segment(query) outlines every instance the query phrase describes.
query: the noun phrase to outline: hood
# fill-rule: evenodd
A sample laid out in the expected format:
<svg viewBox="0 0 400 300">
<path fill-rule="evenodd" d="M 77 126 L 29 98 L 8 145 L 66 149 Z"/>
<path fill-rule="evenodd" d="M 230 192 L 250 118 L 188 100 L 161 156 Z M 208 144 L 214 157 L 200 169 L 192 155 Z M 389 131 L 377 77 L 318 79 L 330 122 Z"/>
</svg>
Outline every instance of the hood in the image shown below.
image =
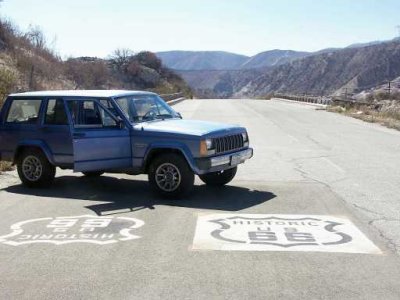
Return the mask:
<svg viewBox="0 0 400 300">
<path fill-rule="evenodd" d="M 137 124 L 134 127 L 135 129 L 153 132 L 166 132 L 170 133 L 191 135 L 202 136 L 209 134 L 225 133 L 226 134 L 231 132 L 244 131 L 242 127 L 222 123 L 203 121 L 192 120 L 172 119 L 165 120 L 160 120 L 149 122 L 145 122 Z"/>
</svg>

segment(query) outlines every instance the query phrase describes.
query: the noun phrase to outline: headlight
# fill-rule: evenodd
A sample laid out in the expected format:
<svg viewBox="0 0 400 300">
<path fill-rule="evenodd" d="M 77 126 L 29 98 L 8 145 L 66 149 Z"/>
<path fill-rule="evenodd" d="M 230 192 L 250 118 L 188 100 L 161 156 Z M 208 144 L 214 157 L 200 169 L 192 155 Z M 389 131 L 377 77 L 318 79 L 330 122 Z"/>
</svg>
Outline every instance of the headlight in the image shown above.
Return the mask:
<svg viewBox="0 0 400 300">
<path fill-rule="evenodd" d="M 213 145 L 212 140 L 213 139 L 205 139 L 200 142 L 200 154 L 201 156 L 205 156 L 210 155 L 215 153 L 215 150 L 212 150 Z"/>
<path fill-rule="evenodd" d="M 242 135 L 243 140 L 244 142 L 248 141 L 248 137 L 247 132 L 243 132 Z"/>
<path fill-rule="evenodd" d="M 212 139 L 206 139 L 205 142 L 208 150 L 212 149 Z"/>
</svg>

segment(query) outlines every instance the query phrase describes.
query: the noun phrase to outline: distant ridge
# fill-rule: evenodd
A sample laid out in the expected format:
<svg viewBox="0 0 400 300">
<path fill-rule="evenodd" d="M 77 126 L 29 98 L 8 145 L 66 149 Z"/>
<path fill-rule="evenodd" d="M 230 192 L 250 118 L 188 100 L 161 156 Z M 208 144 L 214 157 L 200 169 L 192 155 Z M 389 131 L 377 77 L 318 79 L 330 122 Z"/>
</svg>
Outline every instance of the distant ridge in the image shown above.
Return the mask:
<svg viewBox="0 0 400 300">
<path fill-rule="evenodd" d="M 221 51 L 168 51 L 162 52 L 155 53 L 163 62 L 166 66 L 172 69 L 181 70 L 229 70 L 238 69 L 249 57 L 242 55 Z"/>
<path fill-rule="evenodd" d="M 273 50 L 262 52 L 254 56 L 249 58 L 245 63 L 241 65 L 241 69 L 250 69 L 266 67 L 275 66 L 281 65 L 294 60 L 305 57 L 312 54 L 309 52 L 301 52 L 290 50 L 282 50 L 277 49 Z"/>
<path fill-rule="evenodd" d="M 280 65 L 293 60 L 312 54 L 307 52 L 301 52 L 290 50 L 282 50 L 276 49 L 263 52 L 251 57 L 248 56 L 221 51 L 169 51 L 156 53 L 166 66 L 172 69 L 185 71 L 200 70 L 234 70 L 260 68 Z"/>
<path fill-rule="evenodd" d="M 357 47 L 350 47 L 342 49 L 325 49 L 317 53 L 308 54 L 304 57 L 291 60 L 285 63 L 267 67 L 250 69 L 209 71 L 205 70 L 199 71 L 177 71 L 194 90 L 198 97 L 219 98 L 238 97 L 259 97 L 273 92 L 316 95 L 326 95 L 339 94 L 345 91 L 356 93 L 384 83 L 400 76 L 400 41 L 394 40 L 389 42 L 375 43 L 369 46 Z"/>
<path fill-rule="evenodd" d="M 352 44 L 344 48 L 328 48 L 313 52 L 275 49 L 262 52 L 253 56 L 249 56 L 223 51 L 184 51 L 178 50 L 158 52 L 156 54 L 168 68 L 182 71 L 211 70 L 238 70 L 264 68 L 277 66 L 312 55 L 335 52 L 343 49 L 354 48 L 361 48 L 400 40 L 400 37 L 391 40 L 381 41 L 376 41 Z"/>
</svg>

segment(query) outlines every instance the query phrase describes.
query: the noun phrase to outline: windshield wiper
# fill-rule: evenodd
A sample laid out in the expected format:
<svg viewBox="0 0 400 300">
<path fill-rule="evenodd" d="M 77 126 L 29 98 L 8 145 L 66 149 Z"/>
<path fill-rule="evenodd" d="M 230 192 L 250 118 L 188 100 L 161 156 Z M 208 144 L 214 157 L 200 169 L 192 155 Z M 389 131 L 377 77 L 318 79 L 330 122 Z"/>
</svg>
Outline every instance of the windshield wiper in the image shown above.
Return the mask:
<svg viewBox="0 0 400 300">
<path fill-rule="evenodd" d="M 173 115 L 169 114 L 158 114 L 154 117 L 162 119 L 170 118 L 173 118 Z"/>
</svg>

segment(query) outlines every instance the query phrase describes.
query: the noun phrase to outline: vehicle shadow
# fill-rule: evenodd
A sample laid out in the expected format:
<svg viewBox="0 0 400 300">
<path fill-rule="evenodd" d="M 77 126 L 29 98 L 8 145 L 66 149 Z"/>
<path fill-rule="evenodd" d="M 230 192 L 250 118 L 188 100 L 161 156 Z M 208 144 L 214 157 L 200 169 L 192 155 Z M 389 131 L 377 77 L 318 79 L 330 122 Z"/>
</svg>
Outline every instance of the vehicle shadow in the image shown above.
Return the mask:
<svg viewBox="0 0 400 300">
<path fill-rule="evenodd" d="M 98 178 L 94 178 L 71 176 L 62 176 L 56 178 L 55 182 L 50 188 L 44 189 L 30 189 L 20 184 L 7 187 L 4 190 L 10 193 L 39 196 L 48 198 L 61 199 L 83 200 L 101 202 L 106 203 L 97 203 L 85 206 L 87 208 L 93 211 L 98 215 L 107 215 L 135 211 L 142 209 L 155 209 L 157 205 L 162 205 L 203 209 L 230 211 L 237 211 L 261 204 L 276 197 L 273 193 L 264 191 L 252 190 L 242 187 L 235 186 L 211 187 L 205 185 L 195 186 L 191 194 L 187 197 L 180 199 L 165 199 L 151 192 L 148 182 L 143 180 L 123 179 L 114 177 L 102 176 Z"/>
</svg>

